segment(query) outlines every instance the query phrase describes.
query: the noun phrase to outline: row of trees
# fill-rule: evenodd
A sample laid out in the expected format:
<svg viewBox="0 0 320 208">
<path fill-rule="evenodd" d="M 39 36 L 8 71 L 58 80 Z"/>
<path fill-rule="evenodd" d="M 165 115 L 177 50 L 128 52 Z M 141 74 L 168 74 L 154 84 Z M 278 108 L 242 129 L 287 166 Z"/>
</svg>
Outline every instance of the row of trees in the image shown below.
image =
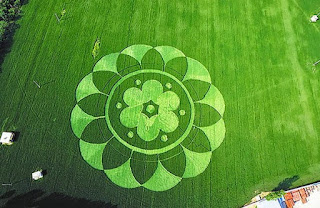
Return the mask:
<svg viewBox="0 0 320 208">
<path fill-rule="evenodd" d="M 19 0 L 0 0 L 0 44 L 6 40 L 14 29 L 15 24 L 15 20 L 18 18 L 20 11 L 21 5 L 21 1 Z"/>
</svg>

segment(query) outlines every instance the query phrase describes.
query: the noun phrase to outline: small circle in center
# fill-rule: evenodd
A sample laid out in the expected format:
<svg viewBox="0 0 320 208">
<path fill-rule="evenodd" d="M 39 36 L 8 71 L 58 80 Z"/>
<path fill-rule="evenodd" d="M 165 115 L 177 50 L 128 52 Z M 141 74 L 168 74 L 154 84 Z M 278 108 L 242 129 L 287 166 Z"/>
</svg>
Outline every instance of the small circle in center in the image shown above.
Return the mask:
<svg viewBox="0 0 320 208">
<path fill-rule="evenodd" d="M 151 114 L 155 111 L 155 109 L 154 105 L 149 105 L 146 107 L 146 111 Z"/>
</svg>

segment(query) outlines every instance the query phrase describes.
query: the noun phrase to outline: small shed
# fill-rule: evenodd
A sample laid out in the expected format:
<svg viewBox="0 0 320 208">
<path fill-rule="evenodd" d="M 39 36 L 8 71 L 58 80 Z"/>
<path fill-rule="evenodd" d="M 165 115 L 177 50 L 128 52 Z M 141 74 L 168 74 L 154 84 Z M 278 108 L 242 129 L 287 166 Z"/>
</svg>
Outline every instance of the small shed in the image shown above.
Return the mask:
<svg viewBox="0 0 320 208">
<path fill-rule="evenodd" d="M 315 22 L 319 19 L 317 15 L 313 15 L 311 18 L 311 22 Z"/>
<path fill-rule="evenodd" d="M 32 179 L 34 180 L 38 180 L 42 178 L 43 178 L 43 174 L 42 170 L 34 172 L 32 174 Z"/>
<path fill-rule="evenodd" d="M 3 132 L 0 139 L 0 143 L 4 145 L 12 145 L 13 143 L 14 133 L 12 132 Z"/>
</svg>

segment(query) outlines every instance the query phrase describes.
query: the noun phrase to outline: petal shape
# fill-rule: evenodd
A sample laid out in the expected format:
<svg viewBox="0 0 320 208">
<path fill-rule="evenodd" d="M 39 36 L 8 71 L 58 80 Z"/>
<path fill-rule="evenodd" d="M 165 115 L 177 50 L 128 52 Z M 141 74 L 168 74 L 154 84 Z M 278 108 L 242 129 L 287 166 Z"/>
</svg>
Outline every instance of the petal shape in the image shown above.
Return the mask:
<svg viewBox="0 0 320 208">
<path fill-rule="evenodd" d="M 187 148 L 183 147 L 183 150 L 185 154 L 186 158 L 186 162 L 185 171 L 182 177 L 185 178 L 189 178 L 194 177 L 200 174 L 205 171 L 205 170 L 208 166 L 211 160 L 212 153 L 211 151 L 203 153 L 200 153 L 188 150 Z"/>
<path fill-rule="evenodd" d="M 71 116 L 71 126 L 74 133 L 78 138 L 81 138 L 81 136 L 84 130 L 88 124 L 94 120 L 99 118 L 100 117 L 95 117 L 85 113 L 77 104 L 72 111 Z"/>
<path fill-rule="evenodd" d="M 168 110 L 162 109 L 160 106 L 159 111 L 158 117 L 159 125 L 160 129 L 166 133 L 168 133 L 172 132 L 176 130 L 179 124 L 179 120 L 175 113 L 171 111 L 166 111 Z"/>
<path fill-rule="evenodd" d="M 153 116 L 150 118 L 143 114 L 141 114 L 137 128 L 137 133 L 141 139 L 145 140 L 146 141 L 151 141 L 155 139 L 158 135 L 160 131 L 159 128 L 158 120 L 158 116 Z"/>
<path fill-rule="evenodd" d="M 226 130 L 224 120 L 222 119 L 221 118 L 218 122 L 211 126 L 205 127 L 197 127 L 204 132 L 210 143 L 211 149 L 211 151 L 213 151 L 219 147 L 223 141 L 225 137 Z"/>
<path fill-rule="evenodd" d="M 110 130 L 109 132 L 105 118 L 102 118 L 94 120 L 87 125 L 84 130 L 80 138 L 82 140 L 86 142 L 98 144 L 99 143 L 104 143 L 108 141 L 109 139 L 113 137 L 113 136 Z"/>
<path fill-rule="evenodd" d="M 99 170 L 103 170 L 102 155 L 105 147 L 107 143 L 97 144 L 89 143 L 82 140 L 80 140 L 80 151 L 83 158 L 88 164 L 94 168 Z"/>
<path fill-rule="evenodd" d="M 126 162 L 131 156 L 132 152 L 132 150 L 128 148 L 115 138 L 109 140 L 104 149 L 102 156 L 103 169 L 106 170 L 108 170 L 116 168 L 120 166 Z"/>
<path fill-rule="evenodd" d="M 141 64 L 141 62 L 144 56 L 147 52 L 153 48 L 154 47 L 147 45 L 139 44 L 137 45 L 133 45 L 126 48 L 121 52 L 121 54 L 125 54 L 130 56 L 134 58 Z"/>
<path fill-rule="evenodd" d="M 158 51 L 161 55 L 165 64 L 169 62 L 171 60 L 175 58 L 181 57 L 185 57 L 184 53 L 177 49 L 173 47 L 169 46 L 160 46 L 153 48 Z"/>
<path fill-rule="evenodd" d="M 105 173 L 111 181 L 119 186 L 126 188 L 135 188 L 141 186 L 141 185 L 135 178 L 133 174 L 131 169 L 130 164 L 131 159 L 130 159 L 125 162 L 125 163 L 118 167 L 113 169 L 106 170 L 104 171 Z"/>
<path fill-rule="evenodd" d="M 155 191 L 165 191 L 170 189 L 177 185 L 182 179 L 183 178 L 174 175 L 165 169 L 163 165 L 162 165 L 160 161 L 158 161 L 158 166 L 155 172 L 151 178 L 145 183 L 142 186 L 150 190 Z"/>
<path fill-rule="evenodd" d="M 214 124 L 219 121 L 222 117 L 218 111 L 214 108 L 213 107 L 206 104 L 196 102 L 195 104 L 194 102 L 195 116 L 194 125 L 200 127 L 210 126 Z"/>
<path fill-rule="evenodd" d="M 82 79 L 78 86 L 76 90 L 76 98 L 77 102 L 78 102 L 84 98 L 90 95 L 94 94 L 101 93 L 97 88 L 93 82 L 93 78 L 92 73 L 90 73 Z"/>
<path fill-rule="evenodd" d="M 171 91 L 166 91 L 168 92 L 163 93 L 157 98 L 155 102 L 155 103 L 160 106 L 158 107 L 165 108 L 169 111 L 171 111 L 175 110 L 179 107 L 180 103 L 180 99 L 177 94 Z"/>
<path fill-rule="evenodd" d="M 199 103 L 206 104 L 212 107 L 218 111 L 221 116 L 223 116 L 225 109 L 225 103 L 222 95 L 218 89 L 215 86 L 211 85 L 208 91 L 205 96 L 202 100 L 196 102 Z"/>
<path fill-rule="evenodd" d="M 211 77 L 208 71 L 205 66 L 198 61 L 194 59 L 187 57 L 187 61 L 188 65 L 187 71 L 183 79 L 183 81 L 190 80 L 198 80 L 206 82 L 211 84 Z"/>
<path fill-rule="evenodd" d="M 132 106 L 142 105 L 144 103 L 143 100 L 142 91 L 140 89 L 133 87 L 128 89 L 124 92 L 123 99 L 124 101 L 127 105 Z"/>
<path fill-rule="evenodd" d="M 125 126 L 129 128 L 133 128 L 138 126 L 139 118 L 141 116 L 141 112 L 143 108 L 142 104 L 137 106 L 131 107 L 130 106 L 124 109 L 120 114 L 120 122 Z"/>
<path fill-rule="evenodd" d="M 185 170 L 186 162 L 186 157 L 184 153 L 182 145 L 179 145 L 174 148 L 164 153 L 159 155 L 159 160 L 166 170 L 173 174 L 174 175 L 180 177 L 184 174 Z"/>
<path fill-rule="evenodd" d="M 148 155 L 141 153 L 137 152 L 133 152 L 132 154 L 131 161 L 130 165 L 131 165 L 132 172 L 136 179 L 140 184 L 142 184 L 149 180 L 152 176 L 157 168 L 158 164 L 158 156 L 156 155 Z"/>
<path fill-rule="evenodd" d="M 161 83 L 159 81 L 155 80 L 148 80 L 143 84 L 142 89 L 144 103 L 149 101 L 151 100 L 155 101 L 158 97 L 160 95 L 163 93 L 163 87 Z"/>
<path fill-rule="evenodd" d="M 120 54 L 121 53 L 113 53 L 108 55 L 107 55 L 103 57 L 98 61 L 94 67 L 93 72 L 100 71 L 109 71 L 118 74 L 117 67 L 117 60 Z"/>
</svg>

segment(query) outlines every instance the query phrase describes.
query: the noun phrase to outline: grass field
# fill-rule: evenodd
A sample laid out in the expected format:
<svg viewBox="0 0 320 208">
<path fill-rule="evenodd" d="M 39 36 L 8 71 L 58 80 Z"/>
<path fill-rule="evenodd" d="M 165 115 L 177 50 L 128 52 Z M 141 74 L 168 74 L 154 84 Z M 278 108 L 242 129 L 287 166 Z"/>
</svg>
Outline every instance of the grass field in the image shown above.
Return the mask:
<svg viewBox="0 0 320 208">
<path fill-rule="evenodd" d="M 23 7 L 23 16 L 19 21 L 20 28 L 15 33 L 11 52 L 7 54 L 1 67 L 0 80 L 0 122 L 1 130 L 20 132 L 17 143 L 10 147 L 0 147 L 0 183 L 14 183 L 12 187 L 0 187 L 0 195 L 13 189 L 20 195 L 35 190 L 42 190 L 47 194 L 58 192 L 72 197 L 109 202 L 124 207 L 239 207 L 259 192 L 279 188 L 288 188 L 320 180 L 320 124 L 319 113 L 320 89 L 320 73 L 312 71 L 312 63 L 320 59 L 320 23 L 311 24 L 308 19 L 320 10 L 318 0 L 277 0 L 247 1 L 233 0 L 173 1 L 111 0 L 107 1 L 97 0 L 86 1 L 64 0 L 49 1 L 31 0 Z M 209 70 L 213 83 L 223 94 L 226 106 L 224 117 L 226 128 L 226 136 L 221 146 L 213 152 L 211 162 L 206 170 L 196 177 L 182 180 L 177 186 L 165 192 L 154 192 L 143 188 L 129 189 L 121 188 L 111 182 L 103 173 L 92 168 L 82 159 L 79 149 L 79 140 L 72 131 L 70 121 L 71 112 L 76 102 L 75 93 L 80 80 L 91 71 L 98 58 L 116 52 L 135 44 L 145 44 L 153 46 L 168 45 L 180 49 L 187 56 L 198 60 Z M 42 181 L 31 183 L 29 179 L 31 172 L 38 168 L 46 169 L 48 173 Z M 95 61 L 90 54 L 97 36 L 101 41 L 101 52 Z M 64 6 L 67 12 L 59 25 L 53 13 L 59 13 Z M 157 61 L 156 56 L 151 54 L 148 61 Z M 41 84 L 40 90 L 34 83 L 33 79 Z M 5 203 L 6 199 L 0 199 L 0 204 Z"/>
</svg>

